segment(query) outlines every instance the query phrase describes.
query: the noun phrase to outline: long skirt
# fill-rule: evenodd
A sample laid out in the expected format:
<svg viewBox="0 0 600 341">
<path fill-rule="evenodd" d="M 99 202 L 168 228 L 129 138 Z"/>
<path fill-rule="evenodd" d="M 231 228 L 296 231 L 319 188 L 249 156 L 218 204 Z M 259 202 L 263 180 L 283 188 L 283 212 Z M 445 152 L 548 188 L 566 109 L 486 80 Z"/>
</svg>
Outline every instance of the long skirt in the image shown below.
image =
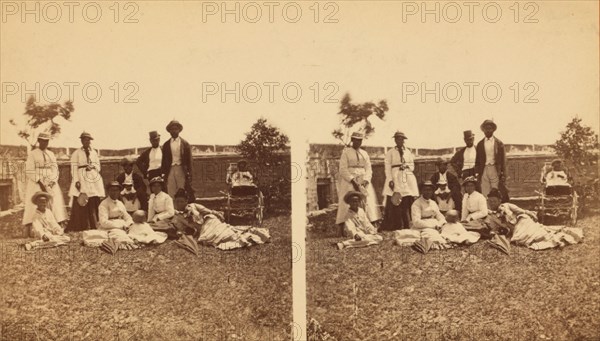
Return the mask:
<svg viewBox="0 0 600 341">
<path fill-rule="evenodd" d="M 386 201 L 384 212 L 384 216 L 381 227 L 382 230 L 394 230 L 405 229 L 410 228 L 411 214 L 411 207 L 414 201 L 414 197 L 410 196 L 403 196 L 400 205 L 396 206 L 392 204 L 391 196 L 387 196 Z"/>
<path fill-rule="evenodd" d="M 72 204 L 71 213 L 68 225 L 65 231 L 81 231 L 91 229 L 96 229 L 98 225 L 98 209 L 100 202 L 100 198 L 96 196 L 88 197 L 88 202 L 86 206 L 80 206 L 77 200 L 77 197 L 73 197 Z"/>
</svg>

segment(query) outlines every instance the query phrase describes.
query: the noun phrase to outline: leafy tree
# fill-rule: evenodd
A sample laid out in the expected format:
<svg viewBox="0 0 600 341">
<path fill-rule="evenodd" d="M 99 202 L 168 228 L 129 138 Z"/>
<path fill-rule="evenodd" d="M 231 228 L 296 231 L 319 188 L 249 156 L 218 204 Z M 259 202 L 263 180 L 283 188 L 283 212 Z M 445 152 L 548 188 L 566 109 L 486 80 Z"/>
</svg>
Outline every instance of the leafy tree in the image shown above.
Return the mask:
<svg viewBox="0 0 600 341">
<path fill-rule="evenodd" d="M 278 152 L 286 149 L 289 139 L 286 135 L 280 132 L 279 129 L 267 123 L 267 119 L 261 118 L 252 125 L 250 132 L 246 133 L 246 137 L 237 147 L 238 150 L 243 157 L 255 161 L 260 165 L 271 166 Z"/>
<path fill-rule="evenodd" d="M 265 197 L 265 205 L 268 210 L 272 210 L 274 202 L 286 209 L 291 208 L 291 188 L 289 180 L 279 174 L 277 170 L 284 170 L 279 168 L 283 163 L 278 157 L 278 153 L 286 149 L 289 142 L 289 138 L 275 127 L 269 124 L 266 119 L 260 118 L 257 122 L 253 124 L 250 131 L 246 133 L 246 137 L 237 147 L 237 149 L 243 157 L 257 165 L 259 175 L 254 174 L 258 180 L 259 186 Z M 267 178 L 272 180 L 268 183 L 262 180 Z"/>
<path fill-rule="evenodd" d="M 372 125 L 369 119 L 373 115 L 384 121 L 385 114 L 389 109 L 386 100 L 382 100 L 377 104 L 370 102 L 356 104 L 352 104 L 350 95 L 346 92 L 340 103 L 340 110 L 338 113 L 341 117 L 340 127 L 332 132 L 333 136 L 341 141 L 345 144 L 349 143 L 349 131 L 357 124 L 361 125 L 360 130 L 368 137 L 373 134 L 375 129 Z"/>
<path fill-rule="evenodd" d="M 72 101 L 67 101 L 63 104 L 55 103 L 44 105 L 36 104 L 34 96 L 30 96 L 26 103 L 24 115 L 26 116 L 27 120 L 24 128 L 23 128 L 18 131 L 18 135 L 22 138 L 27 141 L 32 148 L 37 144 L 37 137 L 40 132 L 46 131 L 53 137 L 59 134 L 61 130 L 61 127 L 59 123 L 54 120 L 61 118 L 69 122 L 71 118 L 71 113 L 75 110 Z M 14 126 L 17 127 L 17 123 L 12 118 L 9 122 Z"/>
<path fill-rule="evenodd" d="M 598 135 L 589 127 L 582 124 L 582 119 L 575 117 L 567 125 L 565 131 L 561 132 L 560 137 L 552 146 L 552 147 L 561 158 L 574 165 L 581 165 L 588 164 L 590 160 L 595 157 L 594 150 L 598 148 Z"/>
</svg>

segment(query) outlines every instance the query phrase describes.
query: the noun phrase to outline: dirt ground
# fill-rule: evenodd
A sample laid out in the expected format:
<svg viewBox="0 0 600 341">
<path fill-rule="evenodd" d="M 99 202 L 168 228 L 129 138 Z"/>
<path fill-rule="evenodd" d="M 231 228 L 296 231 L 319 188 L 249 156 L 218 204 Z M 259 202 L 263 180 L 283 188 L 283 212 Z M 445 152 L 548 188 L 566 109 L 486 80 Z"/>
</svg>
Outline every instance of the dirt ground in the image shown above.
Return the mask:
<svg viewBox="0 0 600 341">
<path fill-rule="evenodd" d="M 338 340 L 479 340 L 600 340 L 600 215 L 585 218 L 578 223 L 585 233 L 584 243 L 545 251 L 535 251 L 513 245 L 510 257 L 480 242 L 471 246 L 420 254 L 407 247 L 392 245 L 392 233 L 385 233 L 383 244 L 361 249 L 338 250 L 332 243 L 341 240 L 332 231 L 309 232 L 307 244 L 307 296 L 308 317 L 317 320 L 322 330 Z"/>
<path fill-rule="evenodd" d="M 19 230 L 20 214 L 0 218 L 0 340 L 238 340 L 289 340 L 291 317 L 291 223 L 289 214 L 266 219 L 263 225 L 271 230 L 272 243 L 234 251 L 219 251 L 213 248 L 202 246 L 199 258 L 179 248 L 171 240 L 164 244 L 132 251 L 118 251 L 113 257 L 99 250 L 82 246 L 80 233 L 70 234 L 73 240 L 69 245 L 51 249 L 45 249 L 27 252 L 18 245 L 24 240 L 14 238 Z"/>
</svg>

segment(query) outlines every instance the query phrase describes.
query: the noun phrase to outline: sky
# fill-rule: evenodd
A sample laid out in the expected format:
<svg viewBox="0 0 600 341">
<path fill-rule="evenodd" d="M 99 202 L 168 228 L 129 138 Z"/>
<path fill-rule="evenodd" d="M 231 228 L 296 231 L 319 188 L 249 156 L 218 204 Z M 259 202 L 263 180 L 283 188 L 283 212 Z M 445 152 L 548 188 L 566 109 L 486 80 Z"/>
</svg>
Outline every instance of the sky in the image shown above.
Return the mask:
<svg viewBox="0 0 600 341">
<path fill-rule="evenodd" d="M 556 1 L 523 3 L 493 1 L 494 6 L 476 2 L 472 15 L 464 2 L 431 2 L 423 9 L 420 2 L 392 1 L 276 2 L 271 16 L 265 3 L 227 2 L 228 9 L 220 7 L 222 2 L 178 1 L 134 1 L 114 7 L 114 3 L 97 1 L 95 7 L 79 1 L 71 16 L 65 3 L 58 2 L 59 9 L 39 4 L 39 21 L 18 2 L 3 2 L 0 26 L 0 72 L 2 99 L 0 106 L 0 144 L 24 144 L 8 121 L 22 122 L 26 97 L 39 84 L 40 103 L 69 100 L 69 89 L 73 89 L 74 111 L 71 122 L 62 123 L 62 134 L 50 143 L 55 146 L 79 146 L 78 135 L 84 130 L 94 135 L 94 147 L 116 149 L 148 145 L 148 131 L 157 130 L 166 137 L 165 125 L 174 118 L 184 125 L 182 136 L 193 144 L 237 144 L 258 118 L 263 117 L 286 133 L 293 142 L 336 143 L 330 132 L 338 127 L 339 99 L 348 92 L 355 102 L 387 100 L 390 109 L 384 122 L 374 120 L 375 133 L 364 145 L 392 145 L 392 133 L 398 129 L 406 133 L 410 147 L 435 148 L 462 145 L 462 130 L 472 129 L 478 138 L 482 136 L 478 126 L 485 119 L 493 119 L 498 125 L 497 137 L 510 144 L 551 144 L 570 119 L 577 116 L 598 133 L 599 119 L 599 50 L 598 1 Z M 29 9 L 35 11 L 35 2 L 29 2 Z"/>
</svg>

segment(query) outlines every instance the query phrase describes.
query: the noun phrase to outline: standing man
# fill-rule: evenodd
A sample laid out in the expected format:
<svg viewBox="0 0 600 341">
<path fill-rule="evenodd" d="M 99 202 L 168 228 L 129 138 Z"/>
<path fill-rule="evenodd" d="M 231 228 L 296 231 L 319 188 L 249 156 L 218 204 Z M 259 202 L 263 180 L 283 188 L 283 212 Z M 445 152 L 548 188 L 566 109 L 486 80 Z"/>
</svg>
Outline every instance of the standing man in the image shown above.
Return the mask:
<svg viewBox="0 0 600 341">
<path fill-rule="evenodd" d="M 147 211 L 148 203 L 148 196 L 146 186 L 141 175 L 133 172 L 133 161 L 127 157 L 121 160 L 121 165 L 123 168 L 123 172 L 118 175 L 116 179 L 120 186 L 123 187 L 125 182 L 128 181 L 133 184 L 133 188 L 135 189 L 135 194 L 131 197 L 127 198 L 132 201 L 136 196 L 139 201 L 141 210 Z"/>
<path fill-rule="evenodd" d="M 480 126 L 485 136 L 476 146 L 476 155 L 475 170 L 478 181 L 480 183 L 483 195 L 487 197 L 492 188 L 499 189 L 500 186 L 504 187 L 506 171 L 506 157 L 504 143 L 494 136 L 494 133 L 497 129 L 497 125 L 491 120 L 485 120 Z"/>
<path fill-rule="evenodd" d="M 458 149 L 457 151 L 451 159 L 450 162 L 457 175 L 461 180 L 471 176 L 475 176 L 475 172 L 476 150 L 474 143 L 475 136 L 471 130 L 463 131 L 464 141 L 466 146 Z"/>
<path fill-rule="evenodd" d="M 162 167 L 162 161 L 163 155 L 162 151 L 160 147 L 160 134 L 156 131 L 150 131 L 149 134 L 149 138 L 151 145 L 151 147 L 143 151 L 137 159 L 136 163 L 139 169 L 142 173 L 144 178 L 149 180 L 157 176 L 161 177 L 163 176 Z"/>
<path fill-rule="evenodd" d="M 178 121 L 173 120 L 166 126 L 166 130 L 170 133 L 171 138 L 164 143 L 162 149 L 163 158 L 162 159 L 162 171 L 166 179 L 167 185 L 167 192 L 173 198 L 178 189 L 183 188 L 188 192 L 189 200 L 195 201 L 191 182 L 192 180 L 192 160 L 191 147 L 188 142 L 183 139 L 179 135 L 184 127 Z"/>
<path fill-rule="evenodd" d="M 51 135 L 43 132 L 38 135 L 38 145 L 36 149 L 31 150 L 27 158 L 25 171 L 27 180 L 25 195 L 25 204 L 22 224 L 27 225 L 31 224 L 36 211 L 36 206 L 32 199 L 35 194 L 40 191 L 45 192 L 51 195 L 50 200 L 48 203 L 53 214 L 56 220 L 59 224 L 63 223 L 67 218 L 63 194 L 58 184 L 59 174 L 59 170 L 56 158 L 53 152 L 47 149 Z"/>
<path fill-rule="evenodd" d="M 452 173 L 448 172 L 447 161 L 441 158 L 436 163 L 438 171 L 431 176 L 431 181 L 437 188 L 437 185 L 441 180 L 447 183 L 448 189 L 450 190 L 452 199 L 454 201 L 456 210 L 459 211 L 461 210 L 462 197 L 461 192 L 461 186 L 459 182 L 457 177 Z"/>
</svg>

